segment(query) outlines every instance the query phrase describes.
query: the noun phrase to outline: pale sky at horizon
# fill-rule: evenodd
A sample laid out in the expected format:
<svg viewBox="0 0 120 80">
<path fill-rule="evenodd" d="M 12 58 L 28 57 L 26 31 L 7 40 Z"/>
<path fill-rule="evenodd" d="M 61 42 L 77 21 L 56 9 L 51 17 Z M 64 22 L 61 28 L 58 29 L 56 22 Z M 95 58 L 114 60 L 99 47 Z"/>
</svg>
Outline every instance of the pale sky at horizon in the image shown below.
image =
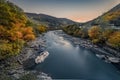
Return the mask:
<svg viewBox="0 0 120 80">
<path fill-rule="evenodd" d="M 106 12 L 112 8 L 113 7 L 120 3 L 120 0 L 8 0 L 14 3 L 20 7 L 26 12 L 36 13 L 40 13 L 49 15 L 54 16 L 60 18 L 66 18 L 79 22 L 85 22 L 93 19 L 99 16 L 105 12 Z"/>
</svg>

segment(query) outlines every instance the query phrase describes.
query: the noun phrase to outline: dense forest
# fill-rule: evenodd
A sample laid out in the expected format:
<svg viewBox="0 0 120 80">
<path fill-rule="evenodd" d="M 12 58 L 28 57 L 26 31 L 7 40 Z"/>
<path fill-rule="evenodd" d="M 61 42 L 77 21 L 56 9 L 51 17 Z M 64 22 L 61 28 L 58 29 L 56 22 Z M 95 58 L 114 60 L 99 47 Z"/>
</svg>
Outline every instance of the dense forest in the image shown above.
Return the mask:
<svg viewBox="0 0 120 80">
<path fill-rule="evenodd" d="M 0 0 L 0 60 L 3 59 L 8 58 L 8 57 L 16 55 L 20 53 L 20 51 L 25 44 L 27 42 L 35 39 L 36 35 L 36 34 L 41 33 L 45 31 L 46 31 L 46 27 L 42 25 L 36 25 L 31 22 L 27 17 L 21 8 L 20 8 L 14 4 L 8 1 L 2 0 Z"/>
</svg>

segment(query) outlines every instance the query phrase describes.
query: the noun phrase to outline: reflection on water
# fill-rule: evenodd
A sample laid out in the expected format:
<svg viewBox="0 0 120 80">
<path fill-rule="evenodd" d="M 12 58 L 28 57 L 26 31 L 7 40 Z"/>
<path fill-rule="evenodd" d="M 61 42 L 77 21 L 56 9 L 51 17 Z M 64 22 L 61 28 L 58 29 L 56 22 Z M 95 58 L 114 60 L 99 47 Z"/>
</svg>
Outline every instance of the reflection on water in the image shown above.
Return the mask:
<svg viewBox="0 0 120 80">
<path fill-rule="evenodd" d="M 120 74 L 118 73 L 116 68 L 110 64 L 106 63 L 98 58 L 91 52 L 90 51 L 83 48 L 79 47 L 79 45 L 74 45 L 69 42 L 70 41 L 63 39 L 65 38 L 61 36 L 56 33 L 60 31 L 51 31 L 45 34 L 47 49 L 50 54 L 49 56 L 43 63 L 36 66 L 35 69 L 42 71 L 49 74 L 52 78 L 63 79 L 70 79 L 93 80 L 120 80 Z"/>
<path fill-rule="evenodd" d="M 51 46 L 61 46 L 61 47 L 66 47 L 66 48 L 68 47 L 69 49 L 72 45 L 70 44 L 71 43 L 65 40 L 64 39 L 62 36 L 58 36 L 55 34 L 53 33 L 46 34 L 46 38 L 50 40 L 47 41 L 47 46 L 48 46 L 48 48 L 52 48 Z M 51 38 L 52 36 L 53 38 Z M 50 36 L 48 37 L 48 36 Z M 52 44 L 51 43 L 52 43 Z M 49 46 L 50 46 L 50 47 Z"/>
</svg>

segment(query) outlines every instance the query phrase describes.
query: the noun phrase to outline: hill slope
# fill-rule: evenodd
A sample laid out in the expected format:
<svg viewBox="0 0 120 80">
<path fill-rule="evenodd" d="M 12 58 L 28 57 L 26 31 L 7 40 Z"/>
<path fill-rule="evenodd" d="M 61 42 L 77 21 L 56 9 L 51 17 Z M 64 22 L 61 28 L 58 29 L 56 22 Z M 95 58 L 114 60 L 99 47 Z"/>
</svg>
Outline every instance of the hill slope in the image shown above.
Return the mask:
<svg viewBox="0 0 120 80">
<path fill-rule="evenodd" d="M 20 8 L 16 5 L 6 0 L 0 0 L 0 60 L 3 59 L 7 58 L 11 56 L 13 56 L 19 54 L 20 51 L 24 45 L 24 43 L 30 40 L 33 40 L 35 37 L 32 27 L 27 26 L 28 20 L 22 9 Z"/>
<path fill-rule="evenodd" d="M 120 28 L 120 4 L 119 4 L 107 12 L 93 20 L 89 21 L 90 22 L 84 23 L 84 24 L 89 27 L 92 25 L 101 25 L 103 27 L 109 27 L 110 29 L 111 25 L 111 24 L 119 28 Z"/>
<path fill-rule="evenodd" d="M 26 13 L 27 16 L 34 22 L 40 24 L 46 25 L 48 27 L 57 27 L 69 25 L 77 23 L 73 21 L 65 18 L 58 18 L 47 15 L 43 14 L 30 13 Z"/>
</svg>

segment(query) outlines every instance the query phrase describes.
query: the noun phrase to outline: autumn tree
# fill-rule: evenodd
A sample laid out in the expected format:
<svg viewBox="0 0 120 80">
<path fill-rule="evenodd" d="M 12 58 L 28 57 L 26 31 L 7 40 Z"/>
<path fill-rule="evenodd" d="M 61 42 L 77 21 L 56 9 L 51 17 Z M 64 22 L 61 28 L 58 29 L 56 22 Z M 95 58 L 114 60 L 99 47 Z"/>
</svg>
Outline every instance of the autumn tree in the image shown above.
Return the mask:
<svg viewBox="0 0 120 80">
<path fill-rule="evenodd" d="M 115 31 L 111 29 L 105 29 L 102 33 L 102 37 L 104 41 L 107 41 L 112 33 Z"/>
<path fill-rule="evenodd" d="M 41 34 L 42 33 L 47 31 L 47 27 L 43 25 L 39 25 L 36 27 L 36 31 Z"/>
<path fill-rule="evenodd" d="M 3 38 L 4 36 L 4 34 L 5 30 L 3 26 L 0 26 L 0 38 Z"/>
<path fill-rule="evenodd" d="M 117 32 L 112 33 L 112 35 L 110 35 L 110 36 L 107 42 L 108 42 L 108 46 L 109 45 L 116 48 L 120 48 L 120 31 L 115 31 Z"/>
<path fill-rule="evenodd" d="M 120 10 L 118 10 L 111 12 L 107 13 L 102 17 L 105 21 L 109 21 L 117 19 L 120 15 Z"/>
<path fill-rule="evenodd" d="M 32 40 L 36 39 L 35 38 L 34 31 L 33 33 L 33 28 L 31 27 L 25 27 L 27 28 L 22 28 L 23 39 L 27 41 Z"/>
<path fill-rule="evenodd" d="M 88 31 L 88 34 L 91 39 L 92 39 L 93 43 L 95 43 L 100 42 L 101 38 L 101 32 L 102 34 L 101 29 L 101 28 L 97 26 L 95 26 L 91 27 Z"/>
</svg>

